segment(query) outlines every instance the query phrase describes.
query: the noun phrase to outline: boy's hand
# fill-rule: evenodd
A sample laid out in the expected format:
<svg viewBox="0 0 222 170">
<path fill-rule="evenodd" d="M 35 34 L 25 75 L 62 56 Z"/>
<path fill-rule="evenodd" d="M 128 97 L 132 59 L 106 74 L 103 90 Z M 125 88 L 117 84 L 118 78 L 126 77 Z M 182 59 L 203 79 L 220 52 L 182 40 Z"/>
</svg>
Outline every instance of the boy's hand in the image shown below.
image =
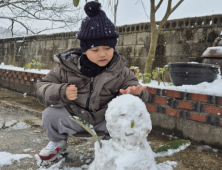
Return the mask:
<svg viewBox="0 0 222 170">
<path fill-rule="evenodd" d="M 120 89 L 120 92 L 123 94 L 131 94 L 135 96 L 139 95 L 143 90 L 147 88 L 147 86 L 143 86 L 140 85 L 136 86 L 131 86 L 124 90 L 122 89 Z"/>
<path fill-rule="evenodd" d="M 66 98 L 69 100 L 75 100 L 77 98 L 77 94 L 78 92 L 77 87 L 74 86 L 76 85 L 69 85 L 68 87 L 67 85 L 66 92 Z"/>
</svg>

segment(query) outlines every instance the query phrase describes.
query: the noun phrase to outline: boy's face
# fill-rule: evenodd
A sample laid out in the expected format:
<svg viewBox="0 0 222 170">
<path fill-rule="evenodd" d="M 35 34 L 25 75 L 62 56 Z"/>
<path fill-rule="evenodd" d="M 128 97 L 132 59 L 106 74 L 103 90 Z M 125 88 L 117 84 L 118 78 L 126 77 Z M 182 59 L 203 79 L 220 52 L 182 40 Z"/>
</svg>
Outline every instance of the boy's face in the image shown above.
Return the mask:
<svg viewBox="0 0 222 170">
<path fill-rule="evenodd" d="M 94 47 L 90 49 L 89 49 L 85 52 L 83 54 L 87 55 L 88 59 L 92 62 L 96 64 L 101 67 L 106 66 L 111 60 L 113 56 L 114 50 L 114 49 L 108 46 L 96 46 L 98 47 Z"/>
</svg>

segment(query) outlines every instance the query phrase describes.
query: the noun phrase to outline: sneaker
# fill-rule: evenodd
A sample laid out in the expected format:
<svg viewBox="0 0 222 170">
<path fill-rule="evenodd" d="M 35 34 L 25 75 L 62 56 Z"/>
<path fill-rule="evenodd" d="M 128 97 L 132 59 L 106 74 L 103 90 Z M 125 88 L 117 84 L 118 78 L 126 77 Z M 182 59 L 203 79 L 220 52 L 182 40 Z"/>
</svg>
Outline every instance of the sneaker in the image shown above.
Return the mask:
<svg viewBox="0 0 222 170">
<path fill-rule="evenodd" d="M 102 140 L 110 140 L 112 138 L 109 134 L 105 134 L 102 138 Z"/>
<path fill-rule="evenodd" d="M 38 154 L 40 158 L 44 161 L 50 162 L 53 161 L 61 155 L 65 151 L 68 146 L 67 147 L 67 142 L 64 140 L 63 140 L 59 142 L 54 142 L 50 141 L 46 147 L 41 150 L 39 154 Z"/>
</svg>

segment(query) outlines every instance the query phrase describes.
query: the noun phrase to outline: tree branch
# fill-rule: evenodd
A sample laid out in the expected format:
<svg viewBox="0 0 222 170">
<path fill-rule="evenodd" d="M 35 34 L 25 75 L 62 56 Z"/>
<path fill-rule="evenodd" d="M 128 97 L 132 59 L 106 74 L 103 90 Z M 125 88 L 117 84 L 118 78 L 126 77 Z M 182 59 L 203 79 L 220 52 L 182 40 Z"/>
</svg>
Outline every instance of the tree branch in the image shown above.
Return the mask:
<svg viewBox="0 0 222 170">
<path fill-rule="evenodd" d="M 174 12 L 174 10 L 185 0 L 180 0 L 173 8 L 170 13 L 170 14 Z"/>
<path fill-rule="evenodd" d="M 150 8 L 151 6 L 151 12 L 150 13 L 151 15 L 150 16 L 151 30 L 153 30 L 153 32 L 156 28 L 155 15 L 155 0 L 150 0 L 151 4 Z"/>
<path fill-rule="evenodd" d="M 17 22 L 21 24 L 26 30 L 28 30 L 34 34 L 36 34 L 25 25 L 21 22 L 11 17 L 1 16 L 0 17 L 0 18 L 12 20 L 15 22 Z"/>
<path fill-rule="evenodd" d="M 156 7 L 155 12 L 158 10 L 161 5 L 163 1 L 164 0 L 160 0 L 157 6 Z"/>
<path fill-rule="evenodd" d="M 161 21 L 160 21 L 158 29 L 158 32 L 161 32 L 159 31 L 163 28 L 162 27 L 165 23 L 171 13 L 171 8 L 172 0 L 168 0 L 168 4 L 167 9 L 165 15 Z"/>
</svg>

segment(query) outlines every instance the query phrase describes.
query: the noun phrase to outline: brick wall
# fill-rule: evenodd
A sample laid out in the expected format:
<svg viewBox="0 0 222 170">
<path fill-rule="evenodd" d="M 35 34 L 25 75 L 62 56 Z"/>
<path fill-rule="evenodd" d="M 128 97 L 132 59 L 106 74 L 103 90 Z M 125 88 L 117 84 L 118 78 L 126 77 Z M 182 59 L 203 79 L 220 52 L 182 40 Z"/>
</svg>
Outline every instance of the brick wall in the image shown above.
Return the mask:
<svg viewBox="0 0 222 170">
<path fill-rule="evenodd" d="M 164 114 L 177 117 L 179 118 L 192 120 L 209 124 L 217 126 L 222 126 L 222 97 L 220 96 L 214 96 L 202 94 L 188 93 L 177 91 L 169 90 L 165 90 L 153 88 L 148 88 L 148 91 L 150 95 L 149 98 L 149 104 L 147 104 L 147 107 L 148 111 Z"/>
<path fill-rule="evenodd" d="M 175 132 L 184 138 L 188 138 L 194 141 L 212 145 L 222 148 L 222 100 L 222 96 L 216 96 L 201 94 L 197 94 L 193 93 L 168 90 L 148 87 L 149 97 L 149 104 L 146 105 L 147 109 L 151 115 L 152 122 L 154 128 L 164 129 L 171 133 Z"/>
<path fill-rule="evenodd" d="M 25 71 L 21 71 L 2 69 L 0 67 L 0 86 L 12 90 L 23 93 L 26 93 L 30 95 L 35 96 L 35 87 L 36 83 L 44 77 L 45 77 L 45 74 L 32 73 Z"/>
</svg>

